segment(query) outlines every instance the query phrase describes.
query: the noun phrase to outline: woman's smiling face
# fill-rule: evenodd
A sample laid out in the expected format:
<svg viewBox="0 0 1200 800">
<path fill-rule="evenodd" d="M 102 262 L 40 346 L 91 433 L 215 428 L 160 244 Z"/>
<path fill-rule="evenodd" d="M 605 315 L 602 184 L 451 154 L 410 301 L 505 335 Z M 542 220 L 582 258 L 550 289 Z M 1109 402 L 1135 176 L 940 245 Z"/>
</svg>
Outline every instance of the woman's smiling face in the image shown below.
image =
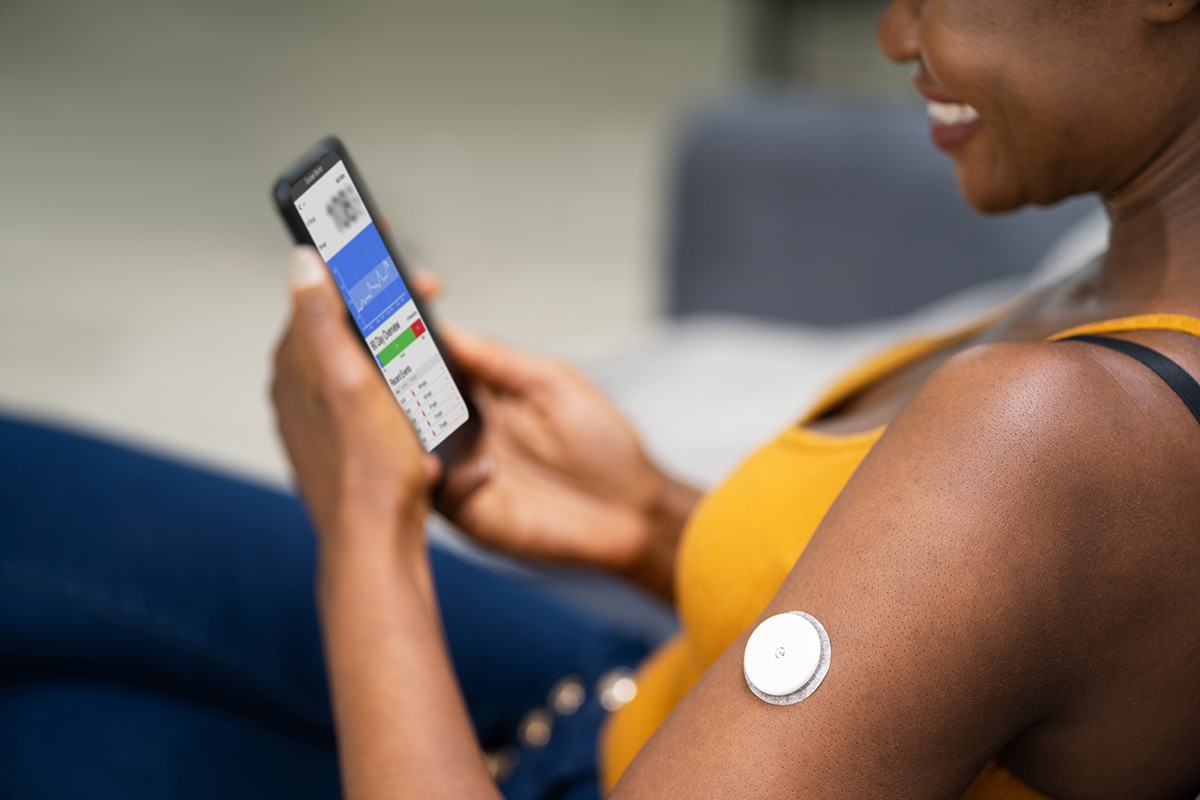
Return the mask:
<svg viewBox="0 0 1200 800">
<path fill-rule="evenodd" d="M 879 25 L 879 42 L 890 59 L 915 63 L 914 85 L 929 102 L 933 140 L 953 158 L 961 189 L 970 204 L 983 211 L 1005 211 L 1028 203 L 1049 204 L 1076 193 L 1095 191 L 1111 194 L 1121 189 L 1196 117 L 1200 104 L 1200 10 L 1194 10 L 1195 0 L 892 0 Z"/>
</svg>

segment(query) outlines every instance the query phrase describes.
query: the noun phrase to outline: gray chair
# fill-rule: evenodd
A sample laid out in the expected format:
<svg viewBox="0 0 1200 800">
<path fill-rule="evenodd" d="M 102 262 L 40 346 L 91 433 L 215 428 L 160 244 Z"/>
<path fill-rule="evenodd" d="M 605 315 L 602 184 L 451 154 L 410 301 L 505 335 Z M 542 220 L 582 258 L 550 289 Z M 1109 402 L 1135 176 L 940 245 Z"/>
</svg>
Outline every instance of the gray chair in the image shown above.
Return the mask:
<svg viewBox="0 0 1200 800">
<path fill-rule="evenodd" d="M 825 99 L 774 89 L 743 91 L 702 107 L 683 129 L 676 163 L 667 259 L 669 312 L 676 316 L 716 312 L 826 325 L 860 322 L 899 315 L 976 284 L 1032 271 L 1056 239 L 1068 228 L 1098 206 L 1094 199 L 1075 199 L 1051 209 L 1029 209 L 993 218 L 973 212 L 961 198 L 948 157 L 934 149 L 923 109 Z"/>
</svg>

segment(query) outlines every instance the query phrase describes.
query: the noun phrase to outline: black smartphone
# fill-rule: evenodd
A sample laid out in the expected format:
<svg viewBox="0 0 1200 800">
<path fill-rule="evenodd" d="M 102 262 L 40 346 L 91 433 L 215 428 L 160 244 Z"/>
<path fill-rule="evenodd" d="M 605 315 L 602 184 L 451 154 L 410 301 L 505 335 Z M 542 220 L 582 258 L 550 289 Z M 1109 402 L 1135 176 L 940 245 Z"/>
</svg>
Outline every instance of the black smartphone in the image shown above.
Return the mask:
<svg viewBox="0 0 1200 800">
<path fill-rule="evenodd" d="M 409 291 L 401 259 L 388 234 L 377 226 L 380 218 L 363 182 L 343 144 L 336 137 L 328 137 L 309 150 L 280 176 L 274 187 L 274 201 L 296 243 L 313 245 L 328 266 L 346 304 L 348 316 L 425 447 L 448 466 L 471 449 L 481 430 L 481 418 L 470 401 L 466 381 L 437 337 L 433 323 Z"/>
</svg>

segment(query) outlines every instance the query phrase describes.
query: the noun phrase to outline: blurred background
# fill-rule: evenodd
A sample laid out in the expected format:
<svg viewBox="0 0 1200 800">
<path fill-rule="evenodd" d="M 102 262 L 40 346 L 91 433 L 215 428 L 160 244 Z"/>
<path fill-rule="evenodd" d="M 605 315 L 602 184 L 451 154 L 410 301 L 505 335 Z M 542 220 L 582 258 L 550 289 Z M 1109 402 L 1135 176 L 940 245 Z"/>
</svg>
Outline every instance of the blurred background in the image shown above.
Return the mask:
<svg viewBox="0 0 1200 800">
<path fill-rule="evenodd" d="M 104 431 L 274 481 L 285 474 L 265 397 L 268 357 L 284 317 L 287 238 L 267 195 L 276 173 L 320 137 L 335 132 L 347 143 L 414 264 L 441 273 L 447 289 L 439 311 L 461 323 L 543 350 L 569 353 L 619 338 L 662 315 L 665 208 L 680 125 L 697 103 L 735 87 L 763 81 L 815 91 L 889 98 L 917 107 L 904 69 L 887 64 L 874 47 L 879 0 L 349 0 L 212 0 L 176 1 L 0 0 L 0 138 L 5 154 L 0 189 L 0 408 Z"/>
</svg>

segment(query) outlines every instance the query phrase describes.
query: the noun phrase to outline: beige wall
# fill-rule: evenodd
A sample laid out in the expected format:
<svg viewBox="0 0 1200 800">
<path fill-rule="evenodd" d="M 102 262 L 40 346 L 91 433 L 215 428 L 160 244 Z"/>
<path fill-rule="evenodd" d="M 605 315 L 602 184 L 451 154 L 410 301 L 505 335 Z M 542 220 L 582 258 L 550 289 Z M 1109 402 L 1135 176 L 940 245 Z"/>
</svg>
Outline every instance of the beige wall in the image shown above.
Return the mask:
<svg viewBox="0 0 1200 800">
<path fill-rule="evenodd" d="M 443 273 L 449 290 L 441 310 L 466 324 L 554 350 L 611 336 L 651 319 L 656 312 L 662 188 L 672 126 L 691 102 L 737 81 L 737 3 L 730 0 L 433 0 L 398 2 L 115 2 L 0 0 L 0 365 L 0 406 L 76 421 L 272 476 L 282 472 L 263 395 L 268 353 L 282 317 L 286 238 L 267 200 L 270 181 L 283 165 L 326 131 L 342 135 L 416 260 Z M 835 25 L 824 50 L 842 53 Z"/>
</svg>

